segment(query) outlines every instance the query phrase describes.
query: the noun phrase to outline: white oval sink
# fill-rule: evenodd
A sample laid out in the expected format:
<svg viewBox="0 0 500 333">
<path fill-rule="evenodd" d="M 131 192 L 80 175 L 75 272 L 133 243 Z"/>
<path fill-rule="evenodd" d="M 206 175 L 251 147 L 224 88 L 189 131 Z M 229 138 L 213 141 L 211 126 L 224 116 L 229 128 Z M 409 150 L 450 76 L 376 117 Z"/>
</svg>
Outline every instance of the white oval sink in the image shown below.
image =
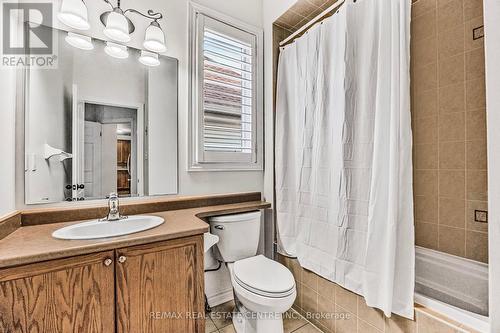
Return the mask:
<svg viewBox="0 0 500 333">
<path fill-rule="evenodd" d="M 64 227 L 53 232 L 52 237 L 60 239 L 77 240 L 105 238 L 120 236 L 143 231 L 154 228 L 164 223 L 164 219 L 156 216 L 132 216 L 118 221 L 103 221 L 95 220 Z"/>
</svg>

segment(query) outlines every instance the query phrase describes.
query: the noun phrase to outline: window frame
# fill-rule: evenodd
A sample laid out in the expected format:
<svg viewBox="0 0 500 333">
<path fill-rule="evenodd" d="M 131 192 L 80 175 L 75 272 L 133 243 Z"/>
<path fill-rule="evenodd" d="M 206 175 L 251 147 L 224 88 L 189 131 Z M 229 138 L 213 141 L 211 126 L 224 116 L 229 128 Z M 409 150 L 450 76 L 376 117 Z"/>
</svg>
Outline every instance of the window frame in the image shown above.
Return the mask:
<svg viewBox="0 0 500 333">
<path fill-rule="evenodd" d="M 188 171 L 215 171 L 246 170 L 263 171 L 263 85 L 258 83 L 263 83 L 263 30 L 197 4 L 190 2 L 190 16 L 189 21 L 190 31 L 189 52 L 190 62 L 189 66 L 190 82 L 189 130 L 188 134 L 189 138 Z M 228 31 L 228 36 L 233 36 L 237 33 L 254 35 L 253 51 L 253 77 L 252 136 L 252 153 L 208 152 L 204 152 L 203 129 L 203 82 L 204 72 L 203 61 L 199 59 L 203 52 L 204 32 L 205 26 L 211 27 L 218 25 L 223 31 L 227 26 L 228 30 L 237 29 L 241 31 Z"/>
</svg>

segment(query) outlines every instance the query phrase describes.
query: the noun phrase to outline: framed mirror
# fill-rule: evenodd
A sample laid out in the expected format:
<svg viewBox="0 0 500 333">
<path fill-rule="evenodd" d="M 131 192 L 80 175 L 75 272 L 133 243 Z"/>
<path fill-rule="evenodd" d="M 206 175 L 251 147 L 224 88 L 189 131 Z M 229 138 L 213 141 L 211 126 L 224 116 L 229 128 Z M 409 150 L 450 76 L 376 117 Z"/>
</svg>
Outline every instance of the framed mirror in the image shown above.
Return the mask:
<svg viewBox="0 0 500 333">
<path fill-rule="evenodd" d="M 178 189 L 177 171 L 178 60 L 159 55 L 160 64 L 151 68 L 139 62 L 140 50 L 128 48 L 128 57 L 122 60 L 106 54 L 106 41 L 92 39 L 93 50 L 81 50 L 66 43 L 68 32 L 55 30 L 58 48 L 56 69 L 26 69 L 25 77 L 25 204 L 54 203 L 64 201 L 79 201 L 105 198 L 113 191 L 121 197 L 136 197 L 158 195 L 176 194 Z"/>
</svg>

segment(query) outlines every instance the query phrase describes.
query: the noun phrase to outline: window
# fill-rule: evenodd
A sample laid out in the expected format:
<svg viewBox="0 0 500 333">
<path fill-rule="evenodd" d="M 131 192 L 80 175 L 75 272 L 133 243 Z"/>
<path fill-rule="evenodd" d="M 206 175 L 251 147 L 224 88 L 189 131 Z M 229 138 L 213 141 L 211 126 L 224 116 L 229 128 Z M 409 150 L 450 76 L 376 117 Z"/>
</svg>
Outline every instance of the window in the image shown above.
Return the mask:
<svg viewBox="0 0 500 333">
<path fill-rule="evenodd" d="M 193 5 L 191 19 L 192 37 L 191 50 L 191 77 L 190 148 L 190 170 L 262 170 L 262 83 L 262 60 L 261 45 L 262 31 L 237 22 L 212 11 Z"/>
</svg>

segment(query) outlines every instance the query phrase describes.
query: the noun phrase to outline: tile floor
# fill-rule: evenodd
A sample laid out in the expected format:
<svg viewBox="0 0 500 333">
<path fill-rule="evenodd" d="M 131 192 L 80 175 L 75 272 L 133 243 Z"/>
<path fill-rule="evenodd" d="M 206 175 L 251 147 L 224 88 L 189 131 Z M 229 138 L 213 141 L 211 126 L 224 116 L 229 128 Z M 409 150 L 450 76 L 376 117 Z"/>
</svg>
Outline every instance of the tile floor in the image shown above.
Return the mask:
<svg viewBox="0 0 500 333">
<path fill-rule="evenodd" d="M 231 318 L 231 314 L 234 307 L 234 302 L 232 301 L 214 307 L 212 310 L 206 321 L 205 328 L 205 333 L 236 333 Z M 318 329 L 307 321 L 299 314 L 293 310 L 289 310 L 284 317 L 284 333 L 322 333 Z"/>
</svg>

